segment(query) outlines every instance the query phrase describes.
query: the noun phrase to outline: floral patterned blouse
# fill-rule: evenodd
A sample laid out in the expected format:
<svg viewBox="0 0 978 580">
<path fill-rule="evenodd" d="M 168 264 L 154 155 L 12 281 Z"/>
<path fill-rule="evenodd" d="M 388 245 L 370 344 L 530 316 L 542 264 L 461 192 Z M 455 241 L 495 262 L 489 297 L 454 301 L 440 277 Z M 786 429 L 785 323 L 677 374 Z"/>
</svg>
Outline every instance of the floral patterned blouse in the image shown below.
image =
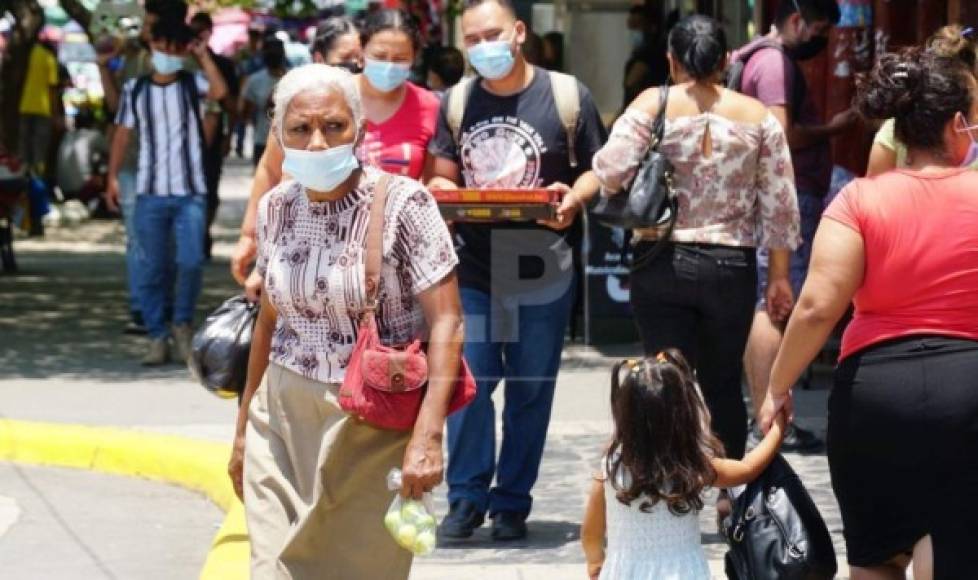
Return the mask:
<svg viewBox="0 0 978 580">
<path fill-rule="evenodd" d="M 776 119 L 769 113 L 761 123 L 736 122 L 711 113 L 667 119 L 660 151 L 674 166 L 674 184 L 679 200 L 679 214 L 671 240 L 682 243 L 700 243 L 741 247 L 796 248 L 800 242 L 800 223 L 790 152 L 785 134 Z M 593 158 L 593 168 L 602 186 L 602 195 L 614 195 L 630 184 L 651 145 L 653 119 L 643 111 L 629 108 L 616 122 L 608 142 Z M 703 151 L 703 139 L 706 131 L 710 132 L 712 151 L 708 157 Z M 638 239 L 655 237 L 655 230 L 640 230 L 635 232 Z"/>
<path fill-rule="evenodd" d="M 365 299 L 364 265 L 365 239 L 373 191 L 381 172 L 368 167 L 357 187 L 342 199 L 331 202 L 311 202 L 300 184 L 293 181 L 283 182 L 260 200 L 257 229 L 259 251 L 257 269 L 264 277 L 269 300 L 279 312 L 271 348 L 270 361 L 309 378 L 328 383 L 341 383 L 357 336 L 358 315 Z M 425 318 L 416 296 L 451 274 L 458 262 L 448 230 L 430 193 L 417 181 L 393 176 L 389 183 L 377 317 L 382 340 L 388 344 L 404 344 L 423 334 Z"/>
</svg>

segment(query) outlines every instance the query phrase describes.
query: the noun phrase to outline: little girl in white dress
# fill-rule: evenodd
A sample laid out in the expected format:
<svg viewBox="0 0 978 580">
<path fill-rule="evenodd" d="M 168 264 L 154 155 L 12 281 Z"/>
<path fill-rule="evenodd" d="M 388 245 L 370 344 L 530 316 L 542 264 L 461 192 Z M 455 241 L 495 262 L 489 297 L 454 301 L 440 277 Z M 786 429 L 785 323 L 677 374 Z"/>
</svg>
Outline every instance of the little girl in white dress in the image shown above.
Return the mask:
<svg viewBox="0 0 978 580">
<path fill-rule="evenodd" d="M 710 418 L 690 368 L 680 353 L 672 349 L 649 359 L 620 362 L 613 370 L 611 397 L 615 431 L 600 474 L 596 475 L 589 498 L 581 534 L 590 579 L 595 580 L 709 580 L 710 572 L 700 541 L 698 514 L 703 507 L 702 492 L 709 487 L 725 488 L 744 484 L 756 478 L 778 453 L 786 420 L 782 412 L 760 445 L 740 460 L 723 459 L 722 445 L 710 431 Z"/>
</svg>

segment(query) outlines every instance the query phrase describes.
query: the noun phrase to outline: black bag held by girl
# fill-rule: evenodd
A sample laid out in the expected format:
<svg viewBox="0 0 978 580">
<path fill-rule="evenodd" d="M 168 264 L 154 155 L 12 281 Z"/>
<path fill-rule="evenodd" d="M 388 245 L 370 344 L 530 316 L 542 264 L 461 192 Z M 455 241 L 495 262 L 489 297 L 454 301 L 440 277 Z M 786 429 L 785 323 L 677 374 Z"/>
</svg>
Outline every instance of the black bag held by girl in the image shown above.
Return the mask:
<svg viewBox="0 0 978 580">
<path fill-rule="evenodd" d="M 653 124 L 653 140 L 647 156 L 640 166 L 628 191 L 622 191 L 610 196 L 598 196 L 590 211 L 591 217 L 606 226 L 628 229 L 654 228 L 668 225 L 668 230 L 659 240 L 667 241 L 677 218 L 678 201 L 672 187 L 673 167 L 667 158 L 658 151 L 664 134 L 665 113 L 669 90 L 669 85 L 663 85 L 660 89 L 660 98 L 659 109 Z"/>
<path fill-rule="evenodd" d="M 188 362 L 191 374 L 208 390 L 223 398 L 232 398 L 240 395 L 244 390 L 247 374 L 248 362 L 253 332 L 258 312 L 258 305 L 250 303 L 244 295 L 230 298 L 208 316 L 204 323 L 194 336 L 192 342 L 192 354 Z"/>
<path fill-rule="evenodd" d="M 826 525 L 813 501 L 797 475 L 783 457 L 778 455 L 761 475 L 738 493 L 730 489 L 733 511 L 722 523 L 722 530 L 729 548 L 725 559 L 727 578 L 734 580 L 819 580 L 835 578 L 837 570 L 836 554 Z"/>
</svg>

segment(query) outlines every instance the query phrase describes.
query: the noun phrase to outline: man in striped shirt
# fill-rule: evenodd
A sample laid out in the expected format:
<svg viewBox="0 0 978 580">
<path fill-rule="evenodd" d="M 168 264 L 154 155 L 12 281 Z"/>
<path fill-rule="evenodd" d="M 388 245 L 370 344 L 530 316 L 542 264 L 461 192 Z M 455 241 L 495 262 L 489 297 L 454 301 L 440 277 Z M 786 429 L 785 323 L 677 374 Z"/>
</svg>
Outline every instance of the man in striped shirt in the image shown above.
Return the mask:
<svg viewBox="0 0 978 580">
<path fill-rule="evenodd" d="M 182 19 L 160 19 L 153 27 L 151 40 L 153 73 L 128 81 L 123 89 L 110 156 L 109 179 L 106 196 L 110 207 L 117 207 L 119 196 L 118 175 L 132 131 L 138 132 L 137 199 L 134 218 L 137 238 L 142 251 L 143 271 L 139 292 L 143 315 L 152 344 L 142 364 L 158 365 L 168 362 L 170 331 L 166 325 L 164 311 L 167 293 L 167 271 L 175 269 L 177 274 L 173 318 L 173 335 L 178 359 L 183 362 L 190 354 L 193 314 L 201 287 L 206 204 L 204 153 L 206 146 L 201 118 L 204 100 L 220 100 L 228 94 L 226 84 L 204 45 L 192 41 L 193 33 Z M 205 76 L 189 74 L 181 69 L 189 51 L 200 64 Z"/>
</svg>

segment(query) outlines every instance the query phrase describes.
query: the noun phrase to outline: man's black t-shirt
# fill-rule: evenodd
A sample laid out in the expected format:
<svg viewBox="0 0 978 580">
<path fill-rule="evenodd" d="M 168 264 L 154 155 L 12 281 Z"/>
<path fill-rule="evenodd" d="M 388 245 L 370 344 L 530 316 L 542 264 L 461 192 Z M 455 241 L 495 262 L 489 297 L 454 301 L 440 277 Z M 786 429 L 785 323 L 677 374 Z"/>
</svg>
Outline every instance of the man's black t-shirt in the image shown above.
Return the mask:
<svg viewBox="0 0 978 580">
<path fill-rule="evenodd" d="M 515 188 L 544 187 L 559 181 L 571 187 L 580 174 L 590 169 L 592 158 L 606 140 L 606 132 L 590 92 L 579 82 L 580 112 L 574 146 L 578 161 L 576 169 L 570 166 L 567 134 L 560 120 L 547 71 L 534 66 L 534 76 L 529 86 L 521 92 L 511 96 L 498 96 L 487 91 L 479 81 L 474 84 L 462 118 L 460 143 L 456 143 L 447 121 L 448 98 L 443 99 L 436 134 L 428 148 L 433 156 L 452 160 L 460 165 L 465 186 L 475 188 Z M 573 228 L 558 233 L 533 222 L 502 222 L 498 223 L 455 223 L 460 263 L 458 271 L 460 284 L 488 291 L 494 286 L 499 290 L 503 280 L 491 281 L 491 252 L 519 260 L 520 279 L 540 279 L 546 262 L 568 265 L 564 275 L 570 276 L 571 246 L 568 239 Z M 528 231 L 527 236 L 496 236 L 496 247 L 492 247 L 493 232 Z M 549 260 L 532 259 L 548 253 L 553 254 Z M 542 231 L 552 234 L 544 236 L 528 233 Z"/>
</svg>

